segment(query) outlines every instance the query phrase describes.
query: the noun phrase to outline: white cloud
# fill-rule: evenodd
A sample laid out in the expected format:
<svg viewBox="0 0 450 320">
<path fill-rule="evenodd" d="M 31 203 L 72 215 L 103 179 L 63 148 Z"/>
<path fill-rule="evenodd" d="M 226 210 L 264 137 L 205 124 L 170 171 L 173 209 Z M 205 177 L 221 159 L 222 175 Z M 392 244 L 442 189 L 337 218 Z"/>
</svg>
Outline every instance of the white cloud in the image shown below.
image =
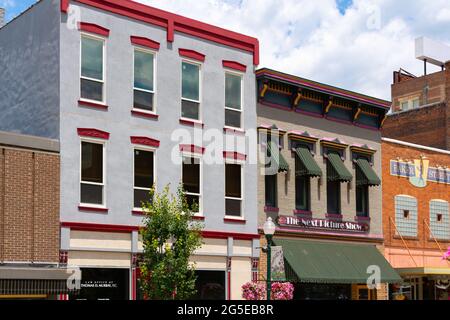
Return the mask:
<svg viewBox="0 0 450 320">
<path fill-rule="evenodd" d="M 402 67 L 409 71 L 420 75 L 423 69 L 422 63 L 414 59 L 414 38 L 424 35 L 450 44 L 450 6 L 448 0 L 415 0 L 354 0 L 352 5 L 341 16 L 334 0 L 202 0 L 195 1 L 177 0 L 137 0 L 143 3 L 256 37 L 260 40 L 261 50 L 261 67 L 267 67 L 337 86 L 386 99 L 390 99 L 390 85 L 392 81 L 392 72 Z M 439 70 L 429 66 L 430 71 Z"/>
</svg>

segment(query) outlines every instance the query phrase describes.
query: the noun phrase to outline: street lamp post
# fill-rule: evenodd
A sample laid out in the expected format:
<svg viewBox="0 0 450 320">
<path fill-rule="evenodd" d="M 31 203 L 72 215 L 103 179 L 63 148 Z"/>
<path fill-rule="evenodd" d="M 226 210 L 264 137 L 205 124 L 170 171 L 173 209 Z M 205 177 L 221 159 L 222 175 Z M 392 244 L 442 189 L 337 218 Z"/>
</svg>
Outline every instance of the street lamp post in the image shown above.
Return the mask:
<svg viewBox="0 0 450 320">
<path fill-rule="evenodd" d="M 273 222 L 271 217 L 269 217 L 266 222 L 265 222 L 263 227 L 265 236 L 267 241 L 267 300 L 271 300 L 271 243 L 273 235 L 274 235 L 276 226 Z"/>
</svg>

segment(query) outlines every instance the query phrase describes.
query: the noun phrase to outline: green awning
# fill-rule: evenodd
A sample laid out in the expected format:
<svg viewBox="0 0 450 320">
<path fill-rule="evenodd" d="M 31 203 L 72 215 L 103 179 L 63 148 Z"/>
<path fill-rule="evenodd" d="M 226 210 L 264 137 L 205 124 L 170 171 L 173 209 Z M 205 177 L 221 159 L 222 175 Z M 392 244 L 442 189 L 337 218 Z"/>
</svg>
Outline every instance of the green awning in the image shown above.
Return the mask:
<svg viewBox="0 0 450 320">
<path fill-rule="evenodd" d="M 369 266 L 376 266 L 380 268 L 381 283 L 401 283 L 402 279 L 378 250 L 375 245 L 370 245 L 299 240 L 274 239 L 274 243 L 278 246 L 282 246 L 284 252 L 286 276 L 288 281 L 315 283 L 328 283 L 345 284 L 349 283 L 360 284 L 365 284 L 368 278 L 371 274 L 367 273 Z"/>
<path fill-rule="evenodd" d="M 359 158 L 356 163 L 357 167 L 358 167 L 359 171 L 357 174 L 356 181 L 357 185 L 362 185 L 377 186 L 381 184 L 381 181 L 375 172 L 372 168 L 367 159 L 361 158 Z"/>
<path fill-rule="evenodd" d="M 296 170 L 296 176 L 306 176 L 317 177 L 322 175 L 322 171 L 318 165 L 315 161 L 308 148 L 303 146 L 300 146 L 295 150 L 299 160 L 300 164 Z"/>
<path fill-rule="evenodd" d="M 327 167 L 327 179 L 330 181 L 335 181 L 348 182 L 352 180 L 352 175 L 345 166 L 339 154 L 333 152 L 329 152 L 327 156 L 328 156 Z"/>
<path fill-rule="evenodd" d="M 271 161 L 274 161 L 276 166 L 278 167 L 278 172 L 285 172 L 289 170 L 289 166 L 287 162 L 279 151 L 274 153 L 273 154 L 272 150 L 279 150 L 278 145 L 272 141 L 270 141 L 267 146 L 268 155 L 271 159 Z"/>
</svg>

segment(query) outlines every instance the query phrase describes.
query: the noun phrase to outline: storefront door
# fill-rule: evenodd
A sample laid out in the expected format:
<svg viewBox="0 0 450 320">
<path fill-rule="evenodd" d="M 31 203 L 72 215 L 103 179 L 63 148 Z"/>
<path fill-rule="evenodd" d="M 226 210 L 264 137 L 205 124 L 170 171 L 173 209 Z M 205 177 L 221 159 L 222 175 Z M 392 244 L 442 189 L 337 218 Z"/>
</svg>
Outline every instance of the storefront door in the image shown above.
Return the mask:
<svg viewBox="0 0 450 320">
<path fill-rule="evenodd" d="M 377 298 L 375 289 L 370 289 L 366 286 L 368 285 L 357 285 L 356 288 L 356 300 L 376 300 Z"/>
</svg>

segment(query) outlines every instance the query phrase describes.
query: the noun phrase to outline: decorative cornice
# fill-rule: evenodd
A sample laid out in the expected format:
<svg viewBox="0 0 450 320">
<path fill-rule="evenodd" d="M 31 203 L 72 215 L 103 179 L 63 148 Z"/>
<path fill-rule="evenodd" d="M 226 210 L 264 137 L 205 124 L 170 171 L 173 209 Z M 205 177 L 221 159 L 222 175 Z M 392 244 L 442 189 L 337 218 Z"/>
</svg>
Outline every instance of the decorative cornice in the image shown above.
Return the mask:
<svg viewBox="0 0 450 320">
<path fill-rule="evenodd" d="M 78 24 L 78 28 L 80 31 L 87 32 L 99 35 L 105 37 L 109 37 L 110 30 L 96 24 L 83 22 L 79 22 Z"/>
<path fill-rule="evenodd" d="M 302 132 L 296 131 L 289 131 L 288 133 L 288 137 L 290 140 L 294 140 L 303 141 L 311 143 L 315 143 L 320 139 L 310 134 L 306 131 Z"/>
<path fill-rule="evenodd" d="M 158 140 L 147 137 L 139 136 L 131 136 L 130 139 L 132 144 L 136 144 L 143 145 L 147 146 L 154 147 L 158 148 L 160 145 L 160 141 Z"/>
<path fill-rule="evenodd" d="M 133 45 L 136 45 L 144 47 L 155 50 L 159 50 L 160 48 L 160 43 L 152 40 L 148 38 L 136 36 L 130 36 L 130 40 Z"/>
<path fill-rule="evenodd" d="M 110 136 L 110 133 L 96 129 L 90 128 L 77 128 L 78 135 L 82 137 L 86 137 L 95 138 L 101 139 L 108 140 Z"/>
<path fill-rule="evenodd" d="M 233 61 L 223 60 L 222 63 L 224 68 L 227 68 L 235 70 L 242 72 L 246 72 L 246 70 L 247 66 L 238 62 Z"/>
<path fill-rule="evenodd" d="M 202 62 L 206 61 L 205 60 L 205 55 L 196 51 L 188 49 L 184 49 L 180 48 L 179 51 L 179 55 L 187 58 L 192 59 Z"/>
<path fill-rule="evenodd" d="M 344 149 L 348 147 L 348 145 L 346 142 L 342 141 L 338 138 L 322 138 L 320 142 L 321 142 L 322 146 L 327 147 L 335 148 L 340 149 Z"/>
<path fill-rule="evenodd" d="M 192 145 L 186 144 L 180 144 L 179 147 L 180 152 L 186 152 L 196 154 L 204 154 L 205 150 L 205 148 L 191 144 Z"/>
<path fill-rule="evenodd" d="M 134 231 L 137 231 L 141 228 L 138 226 L 114 225 L 85 223 L 69 222 L 61 222 L 61 227 L 68 228 L 72 230 L 85 231 L 92 231 L 107 232 L 130 233 Z"/>
<path fill-rule="evenodd" d="M 371 148 L 367 145 L 351 145 L 350 148 L 351 151 L 357 153 L 361 153 L 365 154 L 372 155 L 377 152 L 376 151 L 376 150 Z"/>
<path fill-rule="evenodd" d="M 245 161 L 247 157 L 247 155 L 237 152 L 224 151 L 223 153 L 223 157 L 226 158 L 230 159 L 239 160 Z"/>
</svg>

